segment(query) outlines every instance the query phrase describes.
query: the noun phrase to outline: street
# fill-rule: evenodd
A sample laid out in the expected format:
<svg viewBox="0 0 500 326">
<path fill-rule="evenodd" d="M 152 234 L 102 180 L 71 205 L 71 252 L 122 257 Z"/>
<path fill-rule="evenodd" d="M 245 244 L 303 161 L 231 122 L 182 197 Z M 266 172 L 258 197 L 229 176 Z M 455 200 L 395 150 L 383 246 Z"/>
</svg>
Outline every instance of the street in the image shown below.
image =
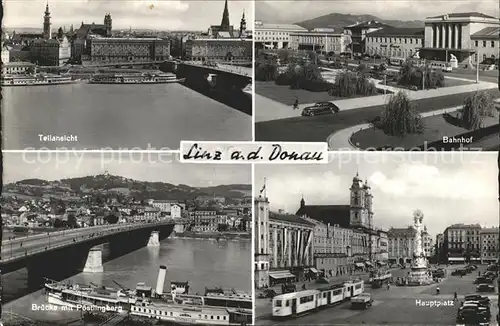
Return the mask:
<svg viewBox="0 0 500 326">
<path fill-rule="evenodd" d="M 476 286 L 473 282 L 478 275 L 477 271 L 463 277 L 451 276 L 451 272 L 460 266 L 452 266 L 448 269 L 448 276 L 439 284 L 441 295 L 436 295 L 436 285 L 416 287 L 403 287 L 391 286 L 389 290 L 385 288 L 377 289 L 371 289 L 370 285 L 365 287 L 365 291 L 372 294 L 374 301 L 373 306 L 365 310 L 351 310 L 349 301 L 345 303 L 290 320 L 271 320 L 269 313 L 271 308 L 269 299 L 257 299 L 256 306 L 256 325 L 272 325 L 276 324 L 289 325 L 303 325 L 334 324 L 338 325 L 347 324 L 364 324 L 375 325 L 379 324 L 408 325 L 455 325 L 456 312 L 460 306 L 460 302 L 453 302 L 454 291 L 457 292 L 459 301 L 463 301 L 463 295 L 474 294 Z M 497 293 L 487 294 L 491 302 L 492 326 L 497 323 L 493 321 L 498 311 L 497 304 Z M 417 301 L 425 302 L 438 301 L 444 305 L 439 307 L 418 306 Z M 408 273 L 409 269 L 392 271 L 393 277 L 403 277 Z M 264 309 L 268 311 L 267 315 L 259 317 L 259 311 L 263 313 Z M 481 274 L 487 266 L 480 266 Z M 451 303 L 452 305 L 443 306 Z"/>
<path fill-rule="evenodd" d="M 256 122 L 255 127 L 255 136 L 257 141 L 274 141 L 307 142 L 324 142 L 331 134 L 343 129 L 353 126 L 365 123 L 380 115 L 384 105 L 375 106 L 345 111 L 341 111 L 334 115 L 325 115 L 310 117 L 298 117 L 262 122 Z M 473 94 L 473 92 L 438 97 L 412 101 L 420 113 L 462 105 L 467 97 Z M 496 98 L 500 97 L 500 91 L 495 89 L 485 91 Z"/>
</svg>

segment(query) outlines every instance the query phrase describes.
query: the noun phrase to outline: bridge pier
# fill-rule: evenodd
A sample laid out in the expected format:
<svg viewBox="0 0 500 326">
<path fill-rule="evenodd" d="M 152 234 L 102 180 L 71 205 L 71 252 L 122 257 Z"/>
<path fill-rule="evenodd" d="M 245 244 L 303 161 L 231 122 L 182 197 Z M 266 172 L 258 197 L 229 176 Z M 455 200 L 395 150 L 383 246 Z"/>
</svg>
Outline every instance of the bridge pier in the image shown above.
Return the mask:
<svg viewBox="0 0 500 326">
<path fill-rule="evenodd" d="M 174 232 L 177 233 L 184 233 L 185 231 L 185 225 L 183 224 L 176 224 L 174 228 Z"/>
<path fill-rule="evenodd" d="M 156 247 L 160 246 L 159 235 L 159 231 L 152 231 L 147 246 L 148 247 Z"/>
<path fill-rule="evenodd" d="M 84 273 L 101 273 L 105 270 L 103 270 L 102 259 L 102 249 L 100 248 L 95 247 L 90 249 L 88 255 L 85 266 L 83 270 Z"/>
</svg>

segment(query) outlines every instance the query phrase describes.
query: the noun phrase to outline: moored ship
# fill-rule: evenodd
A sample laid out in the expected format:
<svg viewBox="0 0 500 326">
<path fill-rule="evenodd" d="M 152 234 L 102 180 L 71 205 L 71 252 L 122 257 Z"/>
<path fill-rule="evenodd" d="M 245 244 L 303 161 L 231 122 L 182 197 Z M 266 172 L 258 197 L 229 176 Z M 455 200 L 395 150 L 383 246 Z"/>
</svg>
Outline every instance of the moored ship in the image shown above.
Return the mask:
<svg viewBox="0 0 500 326">
<path fill-rule="evenodd" d="M 132 315 L 184 324 L 238 325 L 252 323 L 252 301 L 251 296 L 234 290 L 224 291 L 218 288 L 205 290 L 205 295 L 189 295 L 189 282 L 179 282 L 171 281 L 170 292 L 164 293 L 163 289 L 166 272 L 166 266 L 160 266 L 156 288 L 156 290 L 142 282 L 138 283 L 135 290 L 127 289 L 116 282 L 119 288 L 104 287 L 93 284 L 89 285 L 75 284 L 65 284 L 61 282 L 47 281 L 45 285 L 45 292 L 49 303 L 56 305 L 71 307 L 73 309 L 90 309 L 105 312 L 118 312 L 127 311 Z"/>
<path fill-rule="evenodd" d="M 52 85 L 71 84 L 76 83 L 80 81 L 79 79 L 72 79 L 72 77 L 68 75 L 62 75 L 40 74 L 35 74 L 33 75 L 5 75 L 0 78 L 0 86 L 37 86 Z"/>
<path fill-rule="evenodd" d="M 94 84 L 155 84 L 178 83 L 182 83 L 186 79 L 178 79 L 174 74 L 154 73 L 123 74 L 116 74 L 112 73 L 110 74 L 98 74 L 93 76 L 89 81 L 89 83 Z"/>
</svg>

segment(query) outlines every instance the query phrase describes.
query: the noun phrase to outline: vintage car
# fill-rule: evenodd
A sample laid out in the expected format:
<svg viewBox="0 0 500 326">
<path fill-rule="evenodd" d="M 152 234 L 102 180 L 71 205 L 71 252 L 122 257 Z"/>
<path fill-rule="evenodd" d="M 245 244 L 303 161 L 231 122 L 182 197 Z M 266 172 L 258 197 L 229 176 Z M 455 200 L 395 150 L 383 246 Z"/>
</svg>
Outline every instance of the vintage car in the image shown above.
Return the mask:
<svg viewBox="0 0 500 326">
<path fill-rule="evenodd" d="M 311 106 L 304 108 L 302 112 L 302 116 L 311 116 L 326 114 L 338 113 L 340 109 L 334 104 L 330 102 L 318 102 Z"/>
<path fill-rule="evenodd" d="M 479 292 L 495 292 L 495 288 L 494 286 L 489 284 L 486 284 L 482 283 L 484 284 L 479 284 L 476 289 L 478 293 Z"/>
<path fill-rule="evenodd" d="M 370 293 L 362 293 L 356 297 L 352 297 L 351 300 L 351 308 L 354 309 L 365 309 L 372 306 L 373 302 L 373 300 Z"/>
</svg>

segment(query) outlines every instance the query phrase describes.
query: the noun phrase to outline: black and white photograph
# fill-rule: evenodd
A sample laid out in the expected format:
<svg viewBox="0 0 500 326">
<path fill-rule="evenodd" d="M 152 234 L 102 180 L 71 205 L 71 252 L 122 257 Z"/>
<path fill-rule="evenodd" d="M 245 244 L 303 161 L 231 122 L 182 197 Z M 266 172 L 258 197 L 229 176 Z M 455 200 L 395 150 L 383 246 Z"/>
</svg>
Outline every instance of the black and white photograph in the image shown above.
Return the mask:
<svg viewBox="0 0 500 326">
<path fill-rule="evenodd" d="M 174 156 L 152 154 L 147 156 L 87 153 L 78 157 L 74 154 L 6 153 L 4 157 L 4 180 L 1 203 L 2 222 L 1 271 L 2 306 L 0 320 L 7 326 L 104 325 L 109 326 L 186 325 L 202 324 L 219 325 L 251 325 L 252 321 L 251 220 L 252 202 L 251 165 L 220 165 L 180 164 Z"/>
<path fill-rule="evenodd" d="M 263 1 L 255 1 L 255 139 L 259 141 L 327 142 L 331 151 L 375 150 L 466 151 L 497 151 L 500 145 L 499 136 L 500 85 L 498 72 L 500 17 L 498 1 L 427 1 L 346 1 L 342 0 L 320 1 Z"/>
<path fill-rule="evenodd" d="M 336 153 L 327 165 L 256 165 L 254 179 L 254 276 L 256 325 L 498 325 L 498 291 L 499 227 L 498 155 L 491 153 L 445 153 Z"/>
<path fill-rule="evenodd" d="M 4 149 L 11 150 L 161 150 L 177 150 L 181 140 L 228 141 L 252 141 L 252 56 L 253 2 L 229 0 L 199 1 L 191 0 L 169 1 L 147 1 L 75 0 L 70 1 L 22 0 L 7 0 L 3 2 L 4 14 L 2 21 L 2 72 L 1 76 L 3 136 Z"/>
</svg>

